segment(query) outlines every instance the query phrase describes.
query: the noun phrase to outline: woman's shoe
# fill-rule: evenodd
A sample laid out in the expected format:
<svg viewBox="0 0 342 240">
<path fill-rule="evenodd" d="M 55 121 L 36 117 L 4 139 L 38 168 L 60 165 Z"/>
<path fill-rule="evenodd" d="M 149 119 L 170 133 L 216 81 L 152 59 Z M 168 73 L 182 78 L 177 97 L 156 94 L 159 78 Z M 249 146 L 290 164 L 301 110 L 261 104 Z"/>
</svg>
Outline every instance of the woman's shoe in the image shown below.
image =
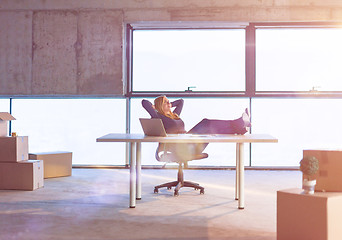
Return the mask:
<svg viewBox="0 0 342 240">
<path fill-rule="evenodd" d="M 251 127 L 251 123 L 248 109 L 246 108 L 244 113 L 242 115 L 242 119 L 244 123 L 244 127 Z"/>
</svg>

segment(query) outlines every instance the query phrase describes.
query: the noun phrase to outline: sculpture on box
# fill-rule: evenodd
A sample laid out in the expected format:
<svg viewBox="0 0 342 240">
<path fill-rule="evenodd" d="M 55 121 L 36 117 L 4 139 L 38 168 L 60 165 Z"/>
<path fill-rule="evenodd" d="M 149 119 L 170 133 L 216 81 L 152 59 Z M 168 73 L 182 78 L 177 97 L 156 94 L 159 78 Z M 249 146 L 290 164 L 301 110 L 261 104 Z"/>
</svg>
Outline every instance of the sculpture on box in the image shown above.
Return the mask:
<svg viewBox="0 0 342 240">
<path fill-rule="evenodd" d="M 314 192 L 315 187 L 316 183 L 315 175 L 318 171 L 319 167 L 319 162 L 317 158 L 313 156 L 306 156 L 308 157 L 304 157 L 300 162 L 300 170 L 302 171 L 303 175 L 303 185 L 304 193 L 309 194 L 313 194 Z"/>
</svg>

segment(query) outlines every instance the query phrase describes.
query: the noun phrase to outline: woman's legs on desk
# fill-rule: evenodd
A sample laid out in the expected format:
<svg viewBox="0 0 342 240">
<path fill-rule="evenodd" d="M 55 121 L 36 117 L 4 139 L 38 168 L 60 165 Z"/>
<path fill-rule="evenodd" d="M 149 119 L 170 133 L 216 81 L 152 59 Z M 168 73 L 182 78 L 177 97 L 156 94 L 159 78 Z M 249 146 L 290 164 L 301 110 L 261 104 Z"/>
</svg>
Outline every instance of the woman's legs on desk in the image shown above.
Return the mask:
<svg viewBox="0 0 342 240">
<path fill-rule="evenodd" d="M 192 129 L 188 131 L 188 133 L 193 134 L 244 134 L 248 132 L 249 128 L 251 125 L 247 108 L 246 110 L 240 118 L 233 120 L 224 120 L 208 119 L 204 119 L 193 127 Z"/>
</svg>

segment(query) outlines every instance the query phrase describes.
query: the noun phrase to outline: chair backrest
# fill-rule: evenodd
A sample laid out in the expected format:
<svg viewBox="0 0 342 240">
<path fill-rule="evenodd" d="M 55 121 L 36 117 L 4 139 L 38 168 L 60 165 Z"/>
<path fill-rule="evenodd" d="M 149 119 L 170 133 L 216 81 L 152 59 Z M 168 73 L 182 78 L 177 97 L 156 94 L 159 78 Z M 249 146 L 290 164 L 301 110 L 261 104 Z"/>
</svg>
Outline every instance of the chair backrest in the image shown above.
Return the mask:
<svg viewBox="0 0 342 240">
<path fill-rule="evenodd" d="M 179 162 L 179 158 L 177 158 L 176 154 L 170 151 L 168 151 L 164 149 L 167 145 L 168 144 L 159 143 L 158 147 L 157 148 L 155 153 L 155 157 L 158 161 L 163 162 Z"/>
<path fill-rule="evenodd" d="M 185 149 L 190 146 L 186 143 L 159 143 L 155 155 L 156 159 L 161 162 L 175 162 L 179 163 L 181 162 L 185 162 L 197 159 L 203 159 L 209 156 L 206 154 L 199 154 L 194 156 L 187 154 L 181 154 L 185 151 L 177 151 L 177 149 Z M 152 136 L 167 136 L 164 126 L 161 119 L 157 118 L 152 118 L 148 119 L 140 118 L 140 122 L 144 131 L 145 135 Z"/>
</svg>

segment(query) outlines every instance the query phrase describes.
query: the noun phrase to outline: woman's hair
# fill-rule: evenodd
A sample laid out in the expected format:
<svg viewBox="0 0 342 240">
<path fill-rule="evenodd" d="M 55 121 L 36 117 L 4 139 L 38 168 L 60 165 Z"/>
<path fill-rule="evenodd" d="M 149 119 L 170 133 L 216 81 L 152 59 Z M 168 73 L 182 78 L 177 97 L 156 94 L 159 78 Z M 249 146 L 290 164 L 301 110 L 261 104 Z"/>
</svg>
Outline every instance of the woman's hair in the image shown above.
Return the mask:
<svg viewBox="0 0 342 240">
<path fill-rule="evenodd" d="M 178 114 L 171 112 L 169 113 L 165 113 L 163 110 L 163 105 L 166 101 L 167 99 L 165 95 L 164 95 L 157 97 L 154 101 L 154 105 L 156 110 L 161 114 L 172 119 L 180 119 L 178 115 Z"/>
</svg>

